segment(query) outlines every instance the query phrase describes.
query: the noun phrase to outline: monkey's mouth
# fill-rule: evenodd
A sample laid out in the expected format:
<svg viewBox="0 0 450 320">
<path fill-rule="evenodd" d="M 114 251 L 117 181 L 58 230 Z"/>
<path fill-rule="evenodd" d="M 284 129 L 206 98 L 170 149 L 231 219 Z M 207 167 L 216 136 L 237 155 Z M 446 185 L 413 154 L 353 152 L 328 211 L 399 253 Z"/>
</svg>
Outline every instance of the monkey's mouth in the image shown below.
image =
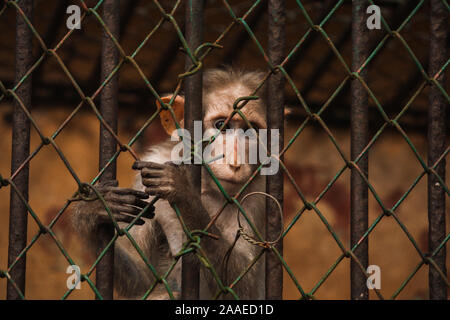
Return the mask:
<svg viewBox="0 0 450 320">
<path fill-rule="evenodd" d="M 237 168 L 233 168 L 227 164 L 219 164 L 210 166 L 213 172 L 215 177 L 222 183 L 229 185 L 236 185 L 245 183 L 251 177 L 254 170 L 253 166 L 249 165 L 242 165 Z"/>
</svg>

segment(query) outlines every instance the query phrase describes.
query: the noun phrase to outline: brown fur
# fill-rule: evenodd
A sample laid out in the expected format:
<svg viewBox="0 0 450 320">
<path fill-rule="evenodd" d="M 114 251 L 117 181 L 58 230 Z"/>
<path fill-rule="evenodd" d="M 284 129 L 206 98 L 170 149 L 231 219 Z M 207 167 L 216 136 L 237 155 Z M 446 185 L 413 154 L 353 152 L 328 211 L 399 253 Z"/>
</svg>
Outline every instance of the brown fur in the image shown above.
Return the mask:
<svg viewBox="0 0 450 320">
<path fill-rule="evenodd" d="M 144 219 L 144 225 L 131 227 L 131 234 L 151 263 L 160 275 L 164 274 L 181 248 L 184 234 L 179 221 L 169 202 L 178 206 L 188 229 L 203 229 L 224 203 L 225 199 L 205 169 L 202 169 L 202 187 L 201 196 L 192 193 L 184 166 L 164 165 L 159 169 L 163 178 L 145 178 L 137 177 L 133 190 L 144 190 L 152 196 L 158 194 L 163 198 L 155 203 L 155 219 Z M 225 271 L 223 263 L 225 255 L 234 241 L 238 229 L 236 206 L 228 205 L 209 231 L 219 236 L 220 240 L 214 240 L 207 237 L 202 237 L 201 246 L 220 277 L 226 274 L 228 286 L 248 266 L 261 249 L 240 238 L 235 245 Z M 242 95 L 251 95 L 262 79 L 262 74 L 258 72 L 247 72 L 230 69 L 217 69 L 204 72 L 204 128 L 212 127 L 216 118 L 225 117 L 232 111 L 233 102 Z M 115 286 L 119 294 L 127 299 L 141 297 L 154 281 L 153 275 L 126 237 L 120 237 L 115 244 Z M 87 246 L 94 250 L 97 224 L 96 212 L 103 209 L 92 202 L 81 202 L 76 205 L 73 221 L 74 226 L 88 241 Z M 264 299 L 264 259 L 260 259 L 233 289 L 242 299 Z M 238 173 L 232 170 L 225 164 L 213 164 L 209 166 L 230 195 L 234 194 L 254 171 L 255 165 L 243 164 Z M 264 207 L 265 199 L 259 196 L 248 198 L 243 206 L 249 218 L 264 237 L 265 212 Z M 255 123 L 261 128 L 266 127 L 265 112 L 265 91 L 262 87 L 259 101 L 251 101 L 242 110 L 249 120 Z M 170 153 L 176 142 L 166 141 L 150 149 L 142 159 L 148 163 L 163 164 L 170 160 Z M 212 298 L 219 288 L 210 271 L 201 267 L 201 298 Z M 181 275 L 179 262 L 167 280 L 177 299 L 180 295 Z M 265 190 L 265 178 L 258 175 L 246 190 L 242 196 L 249 192 Z M 167 299 L 168 295 L 163 285 L 158 283 L 155 291 L 148 297 L 151 299 Z M 238 125 L 243 124 L 238 115 L 231 120 Z M 234 182 L 220 180 L 233 178 L 237 174 L 242 175 Z M 242 225 L 249 231 L 245 218 L 241 217 Z M 143 185 L 143 181 L 153 181 L 151 187 Z M 151 169 L 143 168 L 141 172 L 143 176 Z M 229 294 L 224 298 L 232 298 Z"/>
</svg>

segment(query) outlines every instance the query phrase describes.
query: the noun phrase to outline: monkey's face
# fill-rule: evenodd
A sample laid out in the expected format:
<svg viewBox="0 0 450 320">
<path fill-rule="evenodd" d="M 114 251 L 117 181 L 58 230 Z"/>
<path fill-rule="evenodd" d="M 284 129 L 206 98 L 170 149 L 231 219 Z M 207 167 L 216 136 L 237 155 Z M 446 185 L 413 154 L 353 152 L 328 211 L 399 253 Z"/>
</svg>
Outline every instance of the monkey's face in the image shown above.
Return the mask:
<svg viewBox="0 0 450 320">
<path fill-rule="evenodd" d="M 257 167 L 259 158 L 260 146 L 258 142 L 258 136 L 259 129 L 267 129 L 264 104 L 259 101 L 249 101 L 241 110 L 247 121 L 245 121 L 239 114 L 235 114 L 226 124 L 226 120 L 233 111 L 233 105 L 237 98 L 251 95 L 252 91 L 240 84 L 237 84 L 226 88 L 220 89 L 207 93 L 204 97 L 204 129 L 207 136 L 216 135 L 216 139 L 211 144 L 206 151 L 210 154 L 206 157 L 210 157 L 209 166 L 224 188 L 229 192 L 235 192 L 248 180 Z M 253 128 L 251 129 L 248 124 Z"/>
</svg>

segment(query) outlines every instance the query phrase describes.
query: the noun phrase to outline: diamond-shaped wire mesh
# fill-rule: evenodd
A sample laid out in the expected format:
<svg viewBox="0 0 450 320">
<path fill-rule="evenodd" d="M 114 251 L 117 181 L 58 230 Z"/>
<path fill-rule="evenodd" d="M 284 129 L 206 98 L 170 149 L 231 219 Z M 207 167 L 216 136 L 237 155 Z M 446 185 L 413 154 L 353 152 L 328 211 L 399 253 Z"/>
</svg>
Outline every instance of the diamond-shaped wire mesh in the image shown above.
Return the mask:
<svg viewBox="0 0 450 320">
<path fill-rule="evenodd" d="M 74 31 L 68 31 L 54 48 L 48 47 L 32 22 L 28 20 L 21 7 L 21 1 L 5 1 L 0 13 L 0 20 L 7 10 L 12 10 L 23 17 L 40 49 L 41 55 L 17 84 L 9 88 L 0 81 L 1 101 L 16 101 L 41 139 L 39 144 L 17 170 L 8 178 L 1 178 L 1 185 L 15 190 L 39 229 L 13 263 L 0 273 L 14 286 L 21 298 L 26 298 L 9 273 L 43 234 L 49 235 L 70 265 L 77 265 L 52 229 L 56 223 L 74 201 L 85 199 L 91 190 L 102 200 L 109 215 L 113 221 L 115 235 L 82 277 L 83 281 L 87 282 L 97 297 L 102 298 L 91 277 L 101 259 L 120 237 L 126 237 L 154 276 L 155 280 L 142 298 L 147 298 L 158 284 L 162 284 L 170 297 L 174 298 L 173 290 L 167 280 L 182 256 L 194 252 L 203 266 L 209 270 L 217 282 L 219 290 L 213 299 L 227 293 L 239 299 L 233 288 L 266 252 L 273 251 L 303 299 L 313 299 L 316 292 L 345 258 L 355 261 L 365 276 L 370 277 L 354 252 L 383 219 L 392 217 L 420 256 L 420 262 L 407 276 L 390 298 L 395 299 L 424 264 L 437 271 L 445 283 L 449 285 L 445 272 L 435 263 L 434 258 L 445 246 L 450 237 L 450 234 L 435 248 L 426 253 L 421 250 L 416 240 L 397 214 L 396 210 L 425 175 L 434 175 L 447 197 L 450 193 L 444 177 L 440 176 L 435 169 L 447 156 L 450 149 L 448 146 L 435 163 L 428 166 L 399 121 L 412 105 L 417 96 L 428 86 L 435 86 L 449 104 L 450 98 L 446 90 L 438 80 L 448 67 L 449 58 L 436 74 L 429 75 L 401 33 L 418 12 L 424 9 L 426 1 L 420 1 L 395 30 L 381 16 L 382 26 L 386 34 L 375 46 L 359 69 L 354 72 L 326 31 L 326 25 L 344 5 L 344 0 L 337 1 L 316 25 L 304 5 L 304 1 L 296 0 L 296 10 L 307 22 L 307 30 L 289 50 L 283 61 L 278 66 L 271 63 L 266 49 L 248 23 L 249 17 L 265 5 L 265 0 L 254 1 L 243 15 L 237 15 L 228 1 L 223 0 L 221 5 L 227 9 L 231 22 L 213 42 L 205 42 L 195 50 L 190 49 L 184 36 L 180 22 L 175 19 L 175 15 L 183 6 L 183 1 L 177 0 L 171 9 L 164 8 L 159 1 L 153 1 L 159 12 L 159 21 L 132 52 L 126 52 L 107 27 L 99 12 L 104 1 L 99 1 L 90 8 L 85 1 L 79 0 L 82 10 L 81 25 L 87 20 L 95 21 L 113 42 L 119 54 L 119 62 L 92 95 L 88 95 L 81 87 L 59 53 L 59 49 L 68 41 Z M 310 211 L 318 217 L 342 252 L 309 292 L 302 287 L 301 276 L 295 274 L 273 243 L 263 239 L 241 204 L 240 197 L 261 169 L 262 164 L 234 196 L 227 193 L 206 162 L 202 163 L 223 194 L 223 205 L 221 211 L 227 206 L 234 206 L 258 236 L 258 241 L 252 241 L 261 251 L 236 279 L 231 279 L 225 284 L 202 247 L 202 237 L 208 236 L 208 229 L 214 221 L 203 230 L 190 230 L 184 228 L 188 240 L 165 272 L 161 275 L 150 262 L 129 231 L 139 218 L 145 214 L 146 208 L 124 229 L 119 226 L 102 196 L 96 189 L 95 185 L 101 176 L 122 153 L 128 153 L 136 160 L 140 160 L 133 146 L 163 110 L 169 110 L 177 127 L 181 127 L 176 118 L 172 106 L 175 96 L 180 93 L 184 80 L 202 69 L 204 60 L 222 47 L 223 40 L 233 28 L 242 28 L 266 63 L 267 71 L 263 81 L 251 96 L 258 96 L 259 91 L 273 74 L 281 74 L 288 86 L 293 91 L 304 111 L 306 118 L 298 127 L 293 136 L 288 139 L 277 158 L 284 175 L 299 197 L 303 205 L 286 224 L 282 234 L 283 239 L 298 222 L 305 212 Z M 150 93 L 163 107 L 152 114 L 129 141 L 122 141 L 104 119 L 95 101 L 107 84 L 126 65 L 133 67 Z M 423 170 L 392 207 L 385 204 L 374 186 L 359 165 L 359 161 L 368 154 L 375 143 L 388 127 L 395 129 L 407 143 Z M 355 246 L 348 247 L 319 208 L 319 203 L 340 177 L 350 170 L 356 170 L 364 181 L 379 207 L 380 213 Z M 44 148 L 53 148 L 73 178 L 79 188 L 47 225 L 41 220 L 16 185 L 14 179 L 33 159 Z M 79 102 L 62 124 L 49 137 L 45 134 L 17 93 L 22 84 L 35 72 L 46 57 L 54 59 L 77 93 Z M 323 118 L 324 114 L 351 81 L 358 81 L 371 99 L 384 122 L 360 154 L 353 160 L 348 157 L 329 126 Z M 324 131 L 342 159 L 344 164 L 313 201 L 308 201 L 304 191 L 299 186 L 294 176 L 281 158 L 289 150 L 308 124 L 316 122 Z M 55 139 L 63 131 L 82 108 L 90 108 L 98 120 L 109 132 L 118 145 L 116 153 L 89 183 L 83 183 Z M 404 55 L 412 59 L 423 80 L 407 102 L 393 118 L 389 117 L 376 95 L 361 75 L 390 41 L 398 41 L 404 49 Z M 343 69 L 346 75 L 321 107 L 314 113 L 286 67 L 301 50 L 309 38 L 314 36 L 318 37 L 324 41 Z M 192 67 L 177 76 L 177 83 L 172 93 L 174 98 L 168 103 L 164 103 L 154 83 L 148 77 L 137 61 L 140 51 L 164 25 L 170 25 L 177 34 L 184 53 L 192 63 Z M 235 103 L 234 111 L 229 115 L 223 126 L 235 115 L 240 115 L 251 129 L 251 124 L 241 110 L 252 97 L 244 97 Z M 61 298 L 66 299 L 74 289 L 68 289 Z M 183 225 L 182 214 L 174 207 L 178 217 Z M 380 291 L 375 289 L 378 298 L 384 298 Z M 444 7 L 450 11 L 447 1 L 443 0 Z"/>
</svg>

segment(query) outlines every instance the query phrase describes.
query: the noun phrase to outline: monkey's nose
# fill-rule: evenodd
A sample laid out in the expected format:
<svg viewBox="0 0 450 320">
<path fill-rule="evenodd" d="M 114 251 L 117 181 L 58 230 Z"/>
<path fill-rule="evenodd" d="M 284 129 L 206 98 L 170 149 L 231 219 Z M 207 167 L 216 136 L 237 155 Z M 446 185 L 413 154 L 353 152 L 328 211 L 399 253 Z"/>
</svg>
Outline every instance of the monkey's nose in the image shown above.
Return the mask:
<svg viewBox="0 0 450 320">
<path fill-rule="evenodd" d="M 234 171 L 238 171 L 240 168 L 241 166 L 242 165 L 236 162 L 233 163 L 230 163 L 229 165 L 232 170 Z"/>
<path fill-rule="evenodd" d="M 238 139 L 235 139 L 234 150 L 232 160 L 230 164 L 231 169 L 235 171 L 237 171 L 240 167 L 241 165 L 239 161 L 238 160 L 237 140 Z"/>
<path fill-rule="evenodd" d="M 241 166 L 241 164 L 239 160 L 238 159 L 238 147 L 237 149 L 238 144 L 237 137 L 234 137 L 233 151 L 230 158 L 231 161 L 229 163 L 230 168 L 234 171 L 238 171 Z"/>
</svg>

